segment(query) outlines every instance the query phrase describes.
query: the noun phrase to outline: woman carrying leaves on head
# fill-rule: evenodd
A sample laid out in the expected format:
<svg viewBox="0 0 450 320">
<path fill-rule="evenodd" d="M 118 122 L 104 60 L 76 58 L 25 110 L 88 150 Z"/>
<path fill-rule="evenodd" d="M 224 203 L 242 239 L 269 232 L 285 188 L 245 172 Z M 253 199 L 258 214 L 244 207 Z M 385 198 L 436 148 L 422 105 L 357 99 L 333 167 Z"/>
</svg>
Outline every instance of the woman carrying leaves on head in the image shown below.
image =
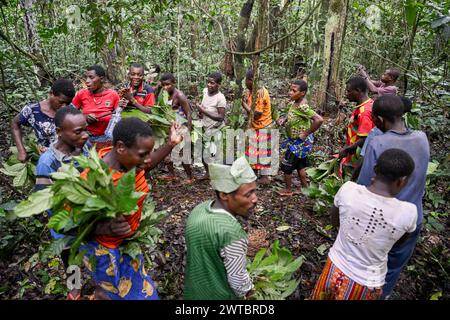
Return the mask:
<svg viewBox="0 0 450 320">
<path fill-rule="evenodd" d="M 121 244 L 135 233 L 139 225 L 145 198 L 149 190 L 145 177 L 145 171 L 153 168 L 165 158 L 177 144 L 181 142 L 182 138 L 178 131 L 180 126 L 174 123 L 170 129 L 169 142 L 162 146 L 157 151 L 152 152 L 155 143 L 150 126 L 146 123 L 136 118 L 128 118 L 120 121 L 116 126 L 113 132 L 113 146 L 100 150 L 99 155 L 113 172 L 113 180 L 115 184 L 127 172 L 136 167 L 135 185 L 136 191 L 145 193 L 138 201 L 138 210 L 130 215 L 120 215 L 116 218 L 97 222 L 93 234 L 94 239 L 80 249 L 87 252 L 84 258 L 85 266 L 90 270 L 97 285 L 95 295 L 96 299 L 154 300 L 159 298 L 153 283 L 143 268 L 143 254 L 138 255 L 136 259 L 125 253 L 121 252 Z M 88 179 L 89 171 L 81 173 Z"/>
<path fill-rule="evenodd" d="M 104 134 L 115 110 L 118 109 L 120 99 L 118 93 L 114 90 L 105 88 L 104 83 L 106 75 L 105 71 L 101 66 L 95 65 L 88 68 L 86 72 L 86 80 L 87 89 L 79 90 L 71 103 L 78 109 L 82 109 L 83 114 L 87 115 L 88 129 L 90 135 L 89 142 L 97 144 L 97 150 L 105 146 L 111 146 L 111 137 Z"/>
</svg>

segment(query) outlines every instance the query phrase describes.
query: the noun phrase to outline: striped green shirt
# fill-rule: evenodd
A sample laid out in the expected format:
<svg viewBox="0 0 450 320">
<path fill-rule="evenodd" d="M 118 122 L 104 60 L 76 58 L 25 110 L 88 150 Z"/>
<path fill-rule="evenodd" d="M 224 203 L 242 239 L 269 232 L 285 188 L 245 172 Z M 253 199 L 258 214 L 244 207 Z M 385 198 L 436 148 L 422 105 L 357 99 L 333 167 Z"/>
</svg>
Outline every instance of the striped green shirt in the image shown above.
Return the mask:
<svg viewBox="0 0 450 320">
<path fill-rule="evenodd" d="M 211 208 L 213 201 L 210 200 L 198 205 L 191 213 L 187 221 L 186 230 L 187 262 L 185 276 L 185 287 L 184 298 L 191 300 L 222 300 L 237 299 L 236 293 L 236 288 L 231 288 L 230 283 L 230 272 L 227 273 L 231 268 L 242 269 L 242 264 L 245 273 L 245 260 L 247 245 L 247 235 L 238 221 L 228 212 L 224 210 Z M 243 286 L 241 289 L 244 292 L 250 289 L 252 285 L 248 274 L 245 274 L 242 282 Z M 241 245 L 242 250 L 233 251 L 232 243 Z M 231 252 L 224 250 L 225 247 L 231 248 Z M 226 267 L 227 260 L 231 262 Z M 229 254 L 225 259 L 224 254 Z M 233 254 L 237 256 L 233 260 Z"/>
</svg>

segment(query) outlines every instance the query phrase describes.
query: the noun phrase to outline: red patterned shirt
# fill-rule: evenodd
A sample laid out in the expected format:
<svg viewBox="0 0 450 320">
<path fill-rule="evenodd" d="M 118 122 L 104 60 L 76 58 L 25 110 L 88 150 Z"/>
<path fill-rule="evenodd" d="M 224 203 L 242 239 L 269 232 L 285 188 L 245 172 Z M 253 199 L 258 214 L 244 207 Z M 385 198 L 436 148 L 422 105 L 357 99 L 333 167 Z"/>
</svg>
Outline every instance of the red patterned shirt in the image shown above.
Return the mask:
<svg viewBox="0 0 450 320">
<path fill-rule="evenodd" d="M 365 138 L 374 127 L 375 126 L 372 120 L 371 116 L 372 110 L 373 100 L 369 98 L 369 99 L 365 101 L 356 107 L 352 113 L 347 129 L 347 134 L 346 145 L 349 146 L 354 144 L 361 137 Z M 354 154 L 345 158 L 344 163 L 350 162 L 354 155 Z"/>
</svg>

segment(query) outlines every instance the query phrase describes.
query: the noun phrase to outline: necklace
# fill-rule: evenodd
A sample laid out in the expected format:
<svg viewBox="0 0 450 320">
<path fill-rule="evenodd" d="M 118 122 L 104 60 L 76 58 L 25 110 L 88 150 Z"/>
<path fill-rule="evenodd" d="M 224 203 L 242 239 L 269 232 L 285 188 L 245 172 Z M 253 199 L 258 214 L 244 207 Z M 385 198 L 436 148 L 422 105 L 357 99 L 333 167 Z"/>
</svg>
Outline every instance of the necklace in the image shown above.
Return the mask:
<svg viewBox="0 0 450 320">
<path fill-rule="evenodd" d="M 96 105 L 100 105 L 102 103 L 104 95 L 103 94 L 98 98 L 96 99 L 95 95 L 93 94 L 95 93 L 90 92 L 93 100 Z M 100 99 L 100 101 L 97 100 Z"/>
</svg>

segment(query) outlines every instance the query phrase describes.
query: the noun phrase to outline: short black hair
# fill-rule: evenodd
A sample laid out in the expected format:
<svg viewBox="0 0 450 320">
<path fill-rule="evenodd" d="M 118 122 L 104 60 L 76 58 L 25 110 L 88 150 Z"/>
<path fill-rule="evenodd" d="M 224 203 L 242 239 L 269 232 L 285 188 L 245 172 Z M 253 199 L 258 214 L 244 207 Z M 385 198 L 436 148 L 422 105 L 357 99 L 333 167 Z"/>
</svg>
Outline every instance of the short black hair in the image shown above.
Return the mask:
<svg viewBox="0 0 450 320">
<path fill-rule="evenodd" d="M 58 110 L 55 115 L 54 120 L 55 126 L 58 128 L 62 128 L 65 118 L 69 115 L 79 115 L 83 113 L 71 104 L 58 109 Z"/>
<path fill-rule="evenodd" d="M 358 90 L 361 92 L 366 92 L 368 91 L 368 87 L 366 82 L 364 78 L 357 76 L 356 76 L 349 79 L 346 84 L 352 89 Z"/>
<path fill-rule="evenodd" d="M 153 64 L 152 67 L 154 70 L 155 68 L 154 72 L 159 74 L 161 70 L 160 66 L 157 64 Z"/>
<path fill-rule="evenodd" d="M 394 68 L 389 68 L 387 73 L 392 77 L 394 81 L 396 81 L 400 75 L 400 71 L 398 69 Z"/>
<path fill-rule="evenodd" d="M 412 158 L 408 153 L 401 149 L 391 148 L 393 149 L 388 149 L 383 152 L 378 159 L 375 167 L 376 177 L 382 180 L 389 182 L 393 182 L 402 177 L 407 177 L 411 175 L 414 170 L 415 166 L 414 160 Z"/>
<path fill-rule="evenodd" d="M 403 96 L 399 96 L 403 103 L 404 109 L 404 113 L 408 113 L 411 112 L 412 108 L 412 101 L 408 98 Z"/>
<path fill-rule="evenodd" d="M 307 92 L 308 88 L 308 85 L 306 81 L 299 79 L 297 79 L 292 82 L 293 85 L 297 85 L 298 86 L 300 91 L 303 92 Z"/>
<path fill-rule="evenodd" d="M 132 63 L 130 66 L 129 70 L 131 70 L 131 68 L 138 68 L 142 69 L 142 74 L 144 74 L 145 70 L 144 66 L 142 64 L 138 63 Z"/>
<path fill-rule="evenodd" d="M 246 75 L 246 79 L 251 80 L 253 80 L 254 76 L 253 68 L 252 70 L 251 68 L 247 70 Z"/>
<path fill-rule="evenodd" d="M 208 75 L 208 78 L 212 78 L 216 83 L 221 84 L 222 80 L 222 74 L 220 72 L 216 71 L 217 72 L 213 72 Z"/>
<path fill-rule="evenodd" d="M 235 195 L 236 193 L 239 189 L 239 188 L 229 193 L 224 192 L 216 190 L 214 190 L 217 198 L 220 198 L 219 193 L 220 195 L 220 192 L 224 193 L 228 195 L 228 194 L 231 195 Z"/>
<path fill-rule="evenodd" d="M 379 116 L 387 120 L 392 123 L 396 120 L 402 117 L 404 112 L 404 105 L 402 101 L 398 96 L 392 95 L 383 95 L 375 100 L 373 105 L 372 112 L 374 116 Z"/>
<path fill-rule="evenodd" d="M 95 71 L 96 75 L 100 77 L 106 77 L 106 73 L 104 68 L 101 66 L 97 65 L 93 65 L 89 67 L 88 66 L 87 71 Z"/>
<path fill-rule="evenodd" d="M 115 145 L 119 140 L 123 142 L 126 147 L 130 148 L 134 146 L 138 137 L 152 137 L 153 135 L 152 130 L 149 124 L 145 122 L 140 119 L 133 117 L 123 119 L 116 124 L 113 131 L 113 145 Z"/>
<path fill-rule="evenodd" d="M 75 88 L 71 80 L 63 79 L 59 79 L 54 82 L 51 88 L 51 91 L 54 96 L 60 96 L 61 94 L 69 98 L 73 98 L 75 95 Z"/>
<path fill-rule="evenodd" d="M 172 83 L 176 83 L 176 81 L 175 76 L 171 73 L 165 73 L 161 75 L 160 79 L 161 83 L 163 81 L 171 81 Z"/>
</svg>

